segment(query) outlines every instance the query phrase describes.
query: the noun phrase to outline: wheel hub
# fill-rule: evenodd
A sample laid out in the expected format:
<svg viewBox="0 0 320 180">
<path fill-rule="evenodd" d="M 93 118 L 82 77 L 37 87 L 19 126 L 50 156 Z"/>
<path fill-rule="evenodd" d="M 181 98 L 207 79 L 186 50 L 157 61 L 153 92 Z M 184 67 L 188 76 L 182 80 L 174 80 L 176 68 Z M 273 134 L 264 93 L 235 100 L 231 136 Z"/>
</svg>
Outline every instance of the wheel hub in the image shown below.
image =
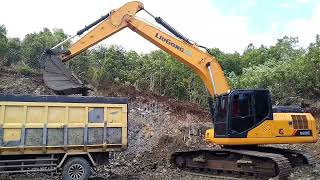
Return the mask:
<svg viewBox="0 0 320 180">
<path fill-rule="evenodd" d="M 68 171 L 68 175 L 73 179 L 81 179 L 79 178 L 83 177 L 84 173 L 84 167 L 82 165 L 78 164 L 73 164 L 73 165 L 69 167 Z"/>
</svg>

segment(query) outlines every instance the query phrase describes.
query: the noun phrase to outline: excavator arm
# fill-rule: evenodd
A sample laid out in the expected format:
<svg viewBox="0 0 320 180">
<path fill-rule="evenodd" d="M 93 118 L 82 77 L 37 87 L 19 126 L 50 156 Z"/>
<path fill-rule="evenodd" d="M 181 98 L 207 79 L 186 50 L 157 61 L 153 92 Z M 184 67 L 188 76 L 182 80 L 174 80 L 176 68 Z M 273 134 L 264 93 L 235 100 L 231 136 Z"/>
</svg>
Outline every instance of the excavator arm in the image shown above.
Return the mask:
<svg viewBox="0 0 320 180">
<path fill-rule="evenodd" d="M 133 1 L 125 4 L 120 8 L 109 13 L 102 22 L 97 25 L 79 40 L 69 48 L 69 50 L 56 56 L 60 61 L 65 62 L 71 59 L 92 46 L 127 27 L 174 57 L 196 72 L 203 81 L 211 96 L 218 96 L 229 93 L 230 89 L 220 65 L 219 64 L 216 59 L 206 52 L 202 51 L 198 45 L 194 43 L 192 43 L 186 38 L 165 22 L 159 17 L 155 17 L 152 15 L 158 23 L 162 24 L 166 29 L 172 33 L 172 35 L 163 31 L 160 29 L 135 17 L 136 13 L 144 9 L 143 4 L 137 1 Z M 54 58 L 51 55 L 48 59 L 49 61 L 50 59 L 48 71 L 45 68 L 44 77 L 46 84 L 53 89 L 58 89 L 57 84 L 62 86 L 61 79 L 52 77 L 52 72 L 62 69 L 56 59 L 55 63 L 52 63 Z M 80 30 L 77 34 L 83 33 L 85 30 Z M 52 68 L 52 64 L 54 64 L 57 68 Z M 69 78 L 73 75 L 67 73 Z M 147 10 L 146 12 L 151 15 Z M 95 23 L 91 25 L 92 27 Z"/>
</svg>

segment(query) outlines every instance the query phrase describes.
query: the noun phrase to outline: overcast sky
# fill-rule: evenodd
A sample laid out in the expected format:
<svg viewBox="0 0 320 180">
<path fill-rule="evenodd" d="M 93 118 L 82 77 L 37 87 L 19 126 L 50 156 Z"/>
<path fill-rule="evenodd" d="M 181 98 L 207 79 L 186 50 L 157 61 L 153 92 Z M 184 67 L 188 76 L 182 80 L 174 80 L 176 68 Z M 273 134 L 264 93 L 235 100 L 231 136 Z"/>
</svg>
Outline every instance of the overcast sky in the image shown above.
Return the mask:
<svg viewBox="0 0 320 180">
<path fill-rule="evenodd" d="M 158 16 L 160 16 L 184 35 L 200 44 L 210 47 L 217 47 L 226 52 L 233 52 L 235 51 L 242 52 L 250 42 L 257 46 L 261 44 L 268 45 L 274 44 L 277 39 L 281 38 L 285 35 L 299 37 L 301 45 L 306 46 L 311 42 L 315 40 L 315 35 L 320 33 L 320 0 L 192 0 L 157 0 L 141 0 L 144 4 L 146 9 Z M 46 27 L 51 29 L 56 28 L 61 28 L 69 35 L 75 34 L 77 30 L 92 22 L 112 9 L 118 8 L 129 0 L 2 0 L 0 10 L 0 24 L 4 24 L 7 28 L 9 37 L 18 37 L 22 38 L 29 33 L 39 31 Z M 127 50 L 135 50 L 139 52 L 147 52 L 158 48 L 130 30 L 125 30 L 102 42 L 107 45 L 114 44 L 122 46 Z M 155 22 L 144 13 L 140 11 L 137 16 L 141 17 L 155 24 Z"/>
</svg>

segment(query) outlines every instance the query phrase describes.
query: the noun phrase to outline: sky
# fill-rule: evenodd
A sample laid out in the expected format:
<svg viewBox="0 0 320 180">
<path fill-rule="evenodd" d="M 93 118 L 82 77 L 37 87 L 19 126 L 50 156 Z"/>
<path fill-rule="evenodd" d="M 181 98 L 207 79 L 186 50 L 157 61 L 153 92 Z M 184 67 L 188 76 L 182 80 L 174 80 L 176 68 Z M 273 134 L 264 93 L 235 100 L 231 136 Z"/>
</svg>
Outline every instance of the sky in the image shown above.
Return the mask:
<svg viewBox="0 0 320 180">
<path fill-rule="evenodd" d="M 320 33 L 320 0 L 183 0 L 141 0 L 147 10 L 157 16 L 161 17 L 176 29 L 190 39 L 198 43 L 207 47 L 216 47 L 225 52 L 243 52 L 250 42 L 257 46 L 263 44 L 268 46 L 276 43 L 278 39 L 286 35 L 289 36 L 298 37 L 301 46 L 307 47 L 309 43 L 315 41 L 315 35 Z M 0 24 L 4 24 L 7 29 L 9 37 L 18 37 L 22 39 L 26 34 L 39 31 L 46 27 L 50 29 L 57 28 L 62 28 L 68 35 L 73 35 L 80 29 L 94 21 L 111 10 L 118 8 L 129 0 L 49 0 L 2 0 L 0 8 Z M 127 50 L 132 50 L 145 53 L 158 48 L 130 30 L 126 29 L 101 42 L 104 44 L 109 45 L 115 44 L 123 47 Z M 158 26 L 155 21 L 143 12 L 139 12 L 136 16 Z"/>
</svg>

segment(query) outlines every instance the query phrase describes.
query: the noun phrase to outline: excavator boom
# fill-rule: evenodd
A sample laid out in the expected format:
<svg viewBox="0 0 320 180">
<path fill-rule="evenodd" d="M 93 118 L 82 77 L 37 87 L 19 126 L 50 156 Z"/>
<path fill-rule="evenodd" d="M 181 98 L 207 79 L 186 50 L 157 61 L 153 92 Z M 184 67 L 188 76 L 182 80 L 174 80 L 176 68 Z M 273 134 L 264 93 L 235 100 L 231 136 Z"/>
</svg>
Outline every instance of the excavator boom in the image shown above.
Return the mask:
<svg viewBox="0 0 320 180">
<path fill-rule="evenodd" d="M 143 9 L 143 4 L 136 1 L 127 3 L 117 10 L 112 10 L 105 19 L 73 45 L 71 46 L 69 50 L 63 53 L 59 57 L 51 55 L 52 59 L 58 58 L 63 62 L 66 62 L 85 50 L 103 40 L 109 37 L 123 29 L 129 27 L 130 29 L 168 53 L 192 69 L 198 74 L 203 81 L 212 97 L 229 93 L 230 89 L 220 65 L 214 57 L 200 49 L 198 45 L 190 43 L 186 38 L 165 22 L 159 17 L 154 18 L 156 21 L 162 23 L 166 29 L 173 33 L 171 35 L 135 17 L 136 13 Z M 83 88 L 83 84 L 76 84 L 76 77 L 63 72 L 61 73 L 56 72 L 52 74 L 52 69 L 59 70 L 63 64 L 49 62 L 51 59 L 47 57 L 46 64 L 49 65 L 45 67 L 44 75 L 44 79 L 47 86 L 56 91 L 63 91 L 63 88 L 69 89 L 68 92 L 72 92 L 71 89 Z M 69 78 L 71 82 L 64 81 Z M 79 31 L 83 33 L 83 29 Z M 59 73 L 59 77 L 55 76 Z"/>
</svg>

